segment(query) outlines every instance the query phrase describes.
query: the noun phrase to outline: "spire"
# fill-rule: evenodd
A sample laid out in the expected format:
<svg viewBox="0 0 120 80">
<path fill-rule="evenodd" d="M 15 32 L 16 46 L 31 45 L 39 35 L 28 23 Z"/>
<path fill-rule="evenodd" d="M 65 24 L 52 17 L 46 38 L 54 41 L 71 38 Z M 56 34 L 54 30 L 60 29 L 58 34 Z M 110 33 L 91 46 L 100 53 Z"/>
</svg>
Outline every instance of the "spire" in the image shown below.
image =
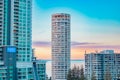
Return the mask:
<svg viewBox="0 0 120 80">
<path fill-rule="evenodd" d="M 85 53 L 86 55 L 86 51 L 85 49 Z"/>
</svg>

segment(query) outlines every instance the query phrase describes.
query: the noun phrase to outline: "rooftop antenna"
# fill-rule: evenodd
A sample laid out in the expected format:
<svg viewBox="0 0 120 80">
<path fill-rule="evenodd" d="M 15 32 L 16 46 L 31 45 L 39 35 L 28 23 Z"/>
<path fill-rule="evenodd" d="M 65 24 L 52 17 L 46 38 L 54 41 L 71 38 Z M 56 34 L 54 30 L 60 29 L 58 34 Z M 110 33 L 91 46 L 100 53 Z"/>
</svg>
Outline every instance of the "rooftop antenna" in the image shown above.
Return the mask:
<svg viewBox="0 0 120 80">
<path fill-rule="evenodd" d="M 85 49 L 85 53 L 86 55 L 86 51 Z"/>
</svg>

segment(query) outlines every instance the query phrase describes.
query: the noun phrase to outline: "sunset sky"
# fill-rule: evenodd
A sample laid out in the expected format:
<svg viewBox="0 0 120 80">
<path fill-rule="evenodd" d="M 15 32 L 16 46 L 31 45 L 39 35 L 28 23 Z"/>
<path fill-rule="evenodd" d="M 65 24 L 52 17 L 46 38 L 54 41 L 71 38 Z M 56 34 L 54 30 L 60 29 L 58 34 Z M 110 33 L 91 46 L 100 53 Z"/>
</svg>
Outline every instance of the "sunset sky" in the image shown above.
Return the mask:
<svg viewBox="0 0 120 80">
<path fill-rule="evenodd" d="M 120 0 L 33 0 L 33 19 L 32 32 L 33 44 L 33 48 L 35 48 L 35 54 L 37 58 L 42 59 L 51 59 L 51 42 L 51 15 L 55 13 L 69 13 L 71 16 L 71 58 L 74 59 L 84 59 L 84 55 L 85 51 L 85 49 L 87 53 L 91 52 L 95 52 L 96 50 L 101 51 L 99 50 L 110 49 L 116 50 L 114 51 L 120 53 Z"/>
</svg>

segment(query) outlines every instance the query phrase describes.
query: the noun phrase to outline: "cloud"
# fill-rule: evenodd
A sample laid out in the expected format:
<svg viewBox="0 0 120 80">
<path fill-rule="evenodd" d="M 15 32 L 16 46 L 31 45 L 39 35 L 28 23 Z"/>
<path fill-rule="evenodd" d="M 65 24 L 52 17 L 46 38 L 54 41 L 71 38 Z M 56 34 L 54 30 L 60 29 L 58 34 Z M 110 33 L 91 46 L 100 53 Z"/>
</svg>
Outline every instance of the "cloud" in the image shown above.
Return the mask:
<svg viewBox="0 0 120 80">
<path fill-rule="evenodd" d="M 71 45 L 74 46 L 87 45 L 94 45 L 98 43 L 94 43 L 84 42 L 72 42 Z"/>
<path fill-rule="evenodd" d="M 34 41 L 33 44 L 33 46 L 41 47 L 42 46 L 50 46 L 50 42 L 44 41 Z"/>
<path fill-rule="evenodd" d="M 99 48 L 106 49 L 120 49 L 120 45 L 83 45 L 85 46 L 80 45 L 78 46 L 73 46 L 73 48 L 98 48 L 101 49 Z"/>
<path fill-rule="evenodd" d="M 97 43 L 83 42 L 73 42 L 71 43 L 73 48 L 99 48 L 112 49 L 120 49 L 120 45 L 105 45 L 102 43 Z"/>
<path fill-rule="evenodd" d="M 99 48 L 112 49 L 120 49 L 120 45 L 105 45 L 101 43 L 97 43 L 83 42 L 78 42 L 72 41 L 71 44 L 72 48 Z M 34 47 L 50 47 L 51 46 L 51 42 L 47 41 L 34 41 L 33 44 Z"/>
<path fill-rule="evenodd" d="M 34 41 L 33 44 L 33 46 L 50 46 L 51 44 L 51 42 L 43 41 Z M 71 46 L 79 46 L 83 45 L 81 46 L 86 45 L 93 45 L 98 43 L 94 43 L 84 42 L 73 42 L 75 41 L 71 42 Z"/>
</svg>

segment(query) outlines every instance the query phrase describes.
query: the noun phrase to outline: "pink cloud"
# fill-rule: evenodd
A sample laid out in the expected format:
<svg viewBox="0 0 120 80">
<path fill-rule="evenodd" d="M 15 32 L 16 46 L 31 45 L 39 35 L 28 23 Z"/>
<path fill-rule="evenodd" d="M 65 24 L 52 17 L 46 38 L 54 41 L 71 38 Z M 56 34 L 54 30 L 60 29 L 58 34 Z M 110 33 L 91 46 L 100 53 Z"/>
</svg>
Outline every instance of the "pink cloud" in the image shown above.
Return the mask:
<svg viewBox="0 0 120 80">
<path fill-rule="evenodd" d="M 100 48 L 113 49 L 120 49 L 120 45 L 104 45 L 100 43 L 96 43 L 84 42 L 76 42 L 72 41 L 71 44 L 72 48 Z M 51 46 L 51 42 L 43 41 L 34 41 L 33 44 L 34 47 L 50 47 Z"/>
</svg>

